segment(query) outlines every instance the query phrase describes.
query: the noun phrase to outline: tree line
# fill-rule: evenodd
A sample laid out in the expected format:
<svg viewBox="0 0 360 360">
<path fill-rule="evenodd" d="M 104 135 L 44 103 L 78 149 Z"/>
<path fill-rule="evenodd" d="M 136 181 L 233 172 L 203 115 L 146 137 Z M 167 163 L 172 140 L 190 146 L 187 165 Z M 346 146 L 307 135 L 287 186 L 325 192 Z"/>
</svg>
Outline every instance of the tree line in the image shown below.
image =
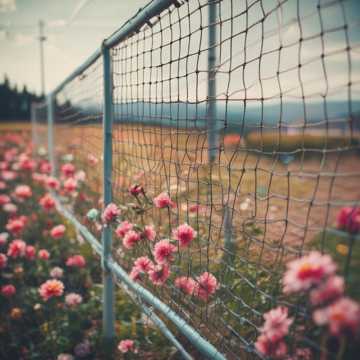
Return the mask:
<svg viewBox="0 0 360 360">
<path fill-rule="evenodd" d="M 29 121 L 31 116 L 31 102 L 41 101 L 44 98 L 33 93 L 28 91 L 28 90 L 25 84 L 22 90 L 23 91 L 19 91 L 16 85 L 12 86 L 7 76 L 5 75 L 3 83 L 0 84 L 0 121 L 7 121 L 11 120 L 24 121 L 24 120 Z"/>
</svg>

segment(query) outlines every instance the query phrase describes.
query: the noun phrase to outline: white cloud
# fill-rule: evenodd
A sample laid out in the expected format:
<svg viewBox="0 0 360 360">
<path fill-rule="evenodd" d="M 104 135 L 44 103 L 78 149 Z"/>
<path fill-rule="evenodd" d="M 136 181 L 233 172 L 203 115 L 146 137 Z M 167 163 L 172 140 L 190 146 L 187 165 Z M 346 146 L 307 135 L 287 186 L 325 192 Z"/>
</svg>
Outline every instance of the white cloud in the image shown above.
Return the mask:
<svg viewBox="0 0 360 360">
<path fill-rule="evenodd" d="M 16 10 L 16 0 L 0 0 L 0 13 L 12 12 Z"/>
</svg>

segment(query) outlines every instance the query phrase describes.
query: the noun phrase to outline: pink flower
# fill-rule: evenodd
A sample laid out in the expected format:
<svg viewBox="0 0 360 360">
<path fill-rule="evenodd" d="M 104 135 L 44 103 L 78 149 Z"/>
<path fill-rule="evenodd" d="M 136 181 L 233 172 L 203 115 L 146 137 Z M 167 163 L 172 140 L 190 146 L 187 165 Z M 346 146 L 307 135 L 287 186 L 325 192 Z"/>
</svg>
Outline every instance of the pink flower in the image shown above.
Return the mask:
<svg viewBox="0 0 360 360">
<path fill-rule="evenodd" d="M 2 269 L 6 267 L 7 263 L 7 256 L 5 254 L 1 253 L 0 254 L 0 269 Z"/>
<path fill-rule="evenodd" d="M 179 241 L 180 247 L 187 247 L 196 236 L 197 234 L 192 227 L 185 223 L 185 224 L 180 225 L 178 228 L 173 231 L 173 235 L 175 239 Z"/>
<path fill-rule="evenodd" d="M 66 265 L 70 267 L 75 267 L 82 268 L 86 266 L 86 262 L 85 258 L 81 255 L 75 255 L 70 257 L 69 257 L 66 262 Z"/>
<path fill-rule="evenodd" d="M 50 176 L 48 178 L 47 176 L 46 183 L 47 187 L 54 190 L 58 190 L 60 186 L 60 182 L 55 178 Z"/>
<path fill-rule="evenodd" d="M 170 243 L 168 240 L 164 239 L 155 244 L 154 249 L 154 256 L 155 260 L 158 264 L 162 264 L 167 263 L 173 261 L 173 253 L 177 252 L 177 247 Z"/>
<path fill-rule="evenodd" d="M 197 282 L 194 290 L 194 294 L 203 300 L 208 300 L 208 299 L 211 295 L 215 293 L 219 285 L 215 276 L 208 272 L 204 272 L 203 274 L 198 277 L 197 278 Z"/>
<path fill-rule="evenodd" d="M 22 219 L 18 218 L 13 218 L 15 219 L 10 219 L 6 225 L 6 230 L 15 235 L 17 235 L 21 233 L 25 226 L 25 222 Z"/>
<path fill-rule="evenodd" d="M 356 302 L 346 297 L 344 297 L 329 306 L 328 314 L 328 318 L 329 328 L 331 333 L 336 336 L 340 336 L 343 334 L 356 335 L 359 333 L 360 321 L 360 305 Z"/>
<path fill-rule="evenodd" d="M 113 203 L 109 203 L 104 210 L 102 215 L 102 219 L 104 223 L 109 223 L 115 220 L 119 216 L 121 212 L 119 208 Z"/>
<path fill-rule="evenodd" d="M 138 269 L 141 272 L 147 273 L 152 269 L 154 265 L 152 261 L 146 256 L 144 256 L 137 258 L 134 262 L 134 267 Z"/>
<path fill-rule="evenodd" d="M 40 286 L 39 291 L 39 293 L 43 300 L 46 301 L 53 297 L 60 297 L 63 293 L 64 289 L 64 285 L 61 281 L 54 279 L 50 279 L 52 280 L 48 280 Z"/>
<path fill-rule="evenodd" d="M 310 300 L 312 305 L 318 305 L 323 304 L 327 302 L 332 301 L 343 295 L 344 291 L 344 279 L 339 276 L 331 276 L 322 284 L 310 292 Z"/>
<path fill-rule="evenodd" d="M 44 260 L 48 260 L 50 258 L 50 254 L 47 250 L 43 249 L 40 249 L 38 253 L 38 255 L 39 259 Z"/>
<path fill-rule="evenodd" d="M 63 237 L 64 233 L 65 235 L 66 227 L 63 225 L 61 224 L 56 226 L 51 229 L 50 234 L 54 239 L 58 239 L 62 237 Z"/>
<path fill-rule="evenodd" d="M 150 271 L 149 269 L 149 277 L 153 284 L 157 286 L 160 286 L 164 284 L 169 277 L 170 275 L 170 269 L 168 264 L 161 264 L 163 265 L 158 265 L 154 266 Z"/>
<path fill-rule="evenodd" d="M 151 225 L 146 225 L 144 228 L 143 235 L 146 239 L 150 241 L 154 241 L 156 237 L 156 232 L 153 226 Z"/>
<path fill-rule="evenodd" d="M 9 298 L 16 294 L 16 290 L 15 286 L 11 285 L 5 285 L 1 287 L 1 294 L 6 297 Z"/>
<path fill-rule="evenodd" d="M 133 224 L 128 222 L 129 221 L 122 221 L 118 226 L 115 231 L 115 233 L 118 237 L 123 238 L 127 232 L 133 229 Z"/>
<path fill-rule="evenodd" d="M 9 245 L 7 254 L 8 256 L 13 258 L 24 257 L 26 253 L 26 244 L 23 240 L 17 239 L 15 240 L 13 240 Z"/>
<path fill-rule="evenodd" d="M 155 207 L 159 208 L 174 207 L 176 206 L 175 203 L 174 203 L 166 192 L 163 192 L 153 199 L 153 200 Z"/>
<path fill-rule="evenodd" d="M 336 265 L 329 255 L 323 255 L 316 251 L 312 251 L 306 256 L 292 261 L 287 264 L 287 269 L 283 278 L 283 290 L 285 294 L 300 292 L 309 289 L 311 286 L 319 284 L 323 279 L 335 273 L 336 269 Z"/>
<path fill-rule="evenodd" d="M 261 330 L 261 332 L 267 336 L 271 341 L 271 342 L 275 342 L 281 339 L 288 334 L 289 330 L 289 326 L 293 323 L 293 319 L 288 317 L 288 308 L 280 306 L 276 308 L 269 311 L 263 315 L 265 322 Z"/>
<path fill-rule="evenodd" d="M 88 155 L 88 160 L 91 165 L 97 165 L 99 161 L 98 158 L 91 154 Z"/>
<path fill-rule="evenodd" d="M 129 339 L 125 339 L 127 340 L 121 340 L 118 346 L 119 352 L 120 350 L 123 354 L 124 353 L 130 352 L 137 353 L 137 349 L 135 347 L 134 341 Z"/>
<path fill-rule="evenodd" d="M 70 163 L 66 163 L 61 166 L 61 173 L 67 178 L 72 177 L 75 173 L 75 167 L 74 165 Z"/>
<path fill-rule="evenodd" d="M 50 174 L 52 168 L 51 165 L 48 161 L 42 161 L 40 164 L 39 169 L 40 173 L 45 174 Z"/>
<path fill-rule="evenodd" d="M 287 348 L 286 344 L 283 340 L 275 342 L 272 342 L 266 335 L 262 334 L 258 338 L 255 344 L 255 347 L 258 352 L 267 357 L 269 357 L 273 359 L 284 359 L 287 353 Z"/>
<path fill-rule="evenodd" d="M 4 194 L 0 194 L 0 204 L 1 206 L 11 202 L 11 198 L 9 196 Z"/>
<path fill-rule="evenodd" d="M 11 181 L 17 178 L 17 173 L 13 171 L 7 170 L 6 171 L 2 171 L 1 174 L 2 179 L 7 182 L 7 181 Z"/>
<path fill-rule="evenodd" d="M 143 193 L 143 189 L 141 185 L 136 184 L 129 186 L 129 193 L 134 196 L 138 196 L 141 193 Z"/>
<path fill-rule="evenodd" d="M 82 296 L 76 293 L 69 293 L 69 294 L 65 296 L 65 302 L 67 306 L 71 307 L 75 307 L 81 304 L 83 300 Z"/>
<path fill-rule="evenodd" d="M 140 270 L 136 267 L 133 267 L 129 275 L 129 276 L 133 281 L 137 281 L 141 280 L 141 274 Z"/>
<path fill-rule="evenodd" d="M 61 278 L 63 275 L 63 269 L 59 267 L 54 267 L 50 272 L 50 276 L 53 278 Z"/>
<path fill-rule="evenodd" d="M 39 201 L 39 203 L 45 211 L 49 211 L 53 209 L 55 206 L 55 201 L 51 195 L 49 194 L 45 194 Z"/>
<path fill-rule="evenodd" d="M 76 190 L 77 186 L 77 180 L 73 178 L 69 178 L 65 180 L 63 185 L 64 187 L 65 192 L 70 193 L 74 192 Z"/>
<path fill-rule="evenodd" d="M 24 200 L 29 198 L 32 196 L 32 192 L 30 187 L 26 185 L 20 185 L 16 187 L 14 193 L 16 197 Z"/>
<path fill-rule="evenodd" d="M 135 231 L 131 230 L 125 234 L 125 235 L 123 239 L 123 246 L 127 249 L 132 249 L 140 239 L 140 234 Z"/>
<path fill-rule="evenodd" d="M 175 286 L 185 293 L 185 294 L 192 295 L 194 292 L 196 285 L 196 284 L 195 280 L 189 277 L 183 276 L 182 276 L 175 279 Z"/>
<path fill-rule="evenodd" d="M 344 230 L 352 234 L 357 234 L 360 230 L 360 207 L 345 207 L 340 210 L 340 211 L 337 216 L 337 227 L 342 230 Z"/>
<path fill-rule="evenodd" d="M 34 246 L 28 245 L 25 250 L 25 255 L 28 260 L 34 260 L 36 255 L 36 250 Z"/>
<path fill-rule="evenodd" d="M 4 205 L 3 206 L 3 210 L 8 213 L 13 214 L 14 214 L 18 211 L 18 207 L 14 204 L 12 203 L 8 203 Z"/>
</svg>

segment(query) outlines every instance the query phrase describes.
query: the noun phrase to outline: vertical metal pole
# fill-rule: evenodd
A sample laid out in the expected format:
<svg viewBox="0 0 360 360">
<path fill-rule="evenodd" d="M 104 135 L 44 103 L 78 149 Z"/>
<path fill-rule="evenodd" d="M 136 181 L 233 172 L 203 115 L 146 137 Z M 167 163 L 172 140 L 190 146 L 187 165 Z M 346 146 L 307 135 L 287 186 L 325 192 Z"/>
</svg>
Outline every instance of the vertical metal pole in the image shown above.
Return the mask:
<svg viewBox="0 0 360 360">
<path fill-rule="evenodd" d="M 47 116 L 48 138 L 48 155 L 49 161 L 51 165 L 51 172 L 54 177 L 56 172 L 55 166 L 54 145 L 54 98 L 52 93 L 50 93 L 47 97 Z"/>
<path fill-rule="evenodd" d="M 46 39 L 46 37 L 44 35 L 44 23 L 41 19 L 39 22 L 39 33 L 40 53 L 40 66 L 41 86 L 41 95 L 44 96 L 45 92 L 45 80 L 44 61 L 44 42 Z"/>
<path fill-rule="evenodd" d="M 208 0 L 208 21 L 209 25 L 208 32 L 208 91 L 207 116 L 208 138 L 208 160 L 211 165 L 216 158 L 218 145 L 218 135 L 216 127 L 216 40 L 217 42 L 216 31 L 217 5 L 218 0 Z"/>
<path fill-rule="evenodd" d="M 109 48 L 103 47 L 103 75 L 104 97 L 103 128 L 103 185 L 104 207 L 112 202 L 112 125 L 113 119 L 112 86 L 112 66 L 110 52 Z M 113 340 L 115 336 L 114 323 L 114 283 L 111 271 L 108 269 L 107 260 L 111 258 L 112 236 L 111 228 L 108 226 L 104 226 L 102 234 L 103 252 L 102 256 L 103 274 L 103 328 L 105 340 Z"/>
<path fill-rule="evenodd" d="M 37 146 L 36 131 L 35 127 L 36 121 L 35 104 L 33 103 L 31 103 L 30 109 L 31 121 L 32 139 L 31 138 L 32 144 L 32 155 L 34 158 L 37 154 Z"/>
</svg>

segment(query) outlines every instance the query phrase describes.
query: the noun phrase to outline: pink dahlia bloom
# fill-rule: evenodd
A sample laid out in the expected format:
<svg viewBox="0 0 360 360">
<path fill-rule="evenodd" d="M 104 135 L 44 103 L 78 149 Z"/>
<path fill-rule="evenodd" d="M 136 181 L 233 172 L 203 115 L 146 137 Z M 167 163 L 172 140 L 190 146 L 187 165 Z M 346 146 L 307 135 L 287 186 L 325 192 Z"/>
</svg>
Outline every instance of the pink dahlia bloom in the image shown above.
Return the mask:
<svg viewBox="0 0 360 360">
<path fill-rule="evenodd" d="M 85 258 L 81 255 L 75 255 L 70 257 L 69 257 L 66 262 L 66 264 L 67 266 L 72 267 L 82 268 L 86 266 L 86 262 Z"/>
<path fill-rule="evenodd" d="M 17 235 L 21 233 L 23 230 L 25 226 L 25 222 L 23 219 L 17 218 L 13 218 L 15 219 L 10 219 L 6 225 L 6 230 L 13 234 L 13 235 Z"/>
<path fill-rule="evenodd" d="M 144 256 L 137 258 L 134 262 L 134 267 L 138 269 L 140 272 L 147 273 L 151 270 L 154 266 L 153 262 L 146 256 Z"/>
<path fill-rule="evenodd" d="M 62 238 L 65 233 L 66 229 L 67 228 L 63 225 L 61 224 L 56 226 L 51 229 L 50 234 L 54 239 L 57 239 Z"/>
<path fill-rule="evenodd" d="M 4 205 L 3 204 L 3 208 L 4 212 L 6 212 L 10 214 L 14 214 L 18 211 L 18 207 L 14 204 L 12 203 L 8 203 Z"/>
<path fill-rule="evenodd" d="M 175 286 L 185 293 L 185 294 L 192 295 L 194 292 L 196 285 L 196 284 L 195 280 L 189 277 L 183 276 L 175 279 Z"/>
<path fill-rule="evenodd" d="M 11 198 L 9 196 L 4 194 L 0 194 L 0 204 L 1 206 L 11 202 Z"/>
<path fill-rule="evenodd" d="M 322 284 L 314 289 L 310 293 L 310 300 L 312 305 L 320 305 L 334 300 L 343 295 L 345 286 L 344 283 L 344 279 L 340 276 L 331 276 Z"/>
<path fill-rule="evenodd" d="M 131 223 L 127 221 L 122 221 L 118 226 L 115 231 L 115 233 L 119 238 L 123 238 L 126 234 L 128 231 L 132 230 L 134 225 Z"/>
<path fill-rule="evenodd" d="M 165 192 L 163 192 L 153 199 L 153 200 L 155 207 L 159 208 L 174 207 L 175 207 L 175 203 L 171 200 L 170 196 Z"/>
<path fill-rule="evenodd" d="M 39 201 L 40 206 L 46 211 L 50 211 L 50 210 L 54 209 L 55 205 L 55 201 L 51 195 L 49 194 L 45 194 Z"/>
<path fill-rule="evenodd" d="M 154 266 L 150 271 L 149 269 L 149 277 L 153 284 L 157 286 L 160 286 L 164 284 L 169 277 L 170 275 L 170 269 L 168 264 L 161 264 L 163 265 L 158 265 Z"/>
<path fill-rule="evenodd" d="M 331 333 L 336 336 L 340 336 L 344 334 L 353 335 L 358 335 L 360 328 L 360 304 L 346 297 L 343 297 L 328 307 L 328 318 L 329 328 Z"/>
<path fill-rule="evenodd" d="M 75 167 L 74 165 L 70 163 L 66 163 L 61 166 L 61 172 L 64 177 L 68 178 L 74 176 L 75 172 Z"/>
<path fill-rule="evenodd" d="M 25 257 L 29 260 L 34 260 L 36 256 L 36 250 L 34 246 L 28 245 L 27 247 L 26 245 L 25 253 Z"/>
<path fill-rule="evenodd" d="M 269 311 L 263 315 L 265 322 L 261 330 L 263 334 L 265 334 L 273 343 L 281 339 L 288 334 L 290 325 L 293 323 L 293 319 L 288 317 L 288 309 L 285 307 L 278 307 Z"/>
<path fill-rule="evenodd" d="M 357 234 L 360 230 L 360 207 L 345 207 L 340 210 L 340 211 L 337 216 L 337 227 L 342 230 L 346 231 L 352 234 Z"/>
<path fill-rule="evenodd" d="M 26 253 L 26 244 L 23 240 L 19 239 L 14 239 L 9 245 L 7 255 L 8 256 L 13 258 L 24 257 Z"/>
<path fill-rule="evenodd" d="M 151 225 L 146 225 L 144 228 L 143 235 L 146 239 L 150 241 L 154 241 L 156 238 L 156 232 L 153 226 Z"/>
<path fill-rule="evenodd" d="M 219 286 L 217 280 L 215 276 L 208 272 L 204 272 L 203 274 L 198 277 L 194 291 L 194 294 L 203 300 L 208 300 L 209 297 L 215 293 Z"/>
<path fill-rule="evenodd" d="M 104 223 L 109 223 L 116 220 L 118 216 L 119 216 L 121 212 L 117 205 L 113 203 L 109 203 L 104 210 L 102 215 L 102 219 Z"/>
<path fill-rule="evenodd" d="M 43 249 L 40 249 L 38 252 L 38 258 L 42 260 L 48 260 L 50 258 L 50 254 L 47 250 Z"/>
<path fill-rule="evenodd" d="M 5 254 L 1 253 L 0 254 L 0 269 L 2 269 L 6 267 L 7 263 L 7 256 Z"/>
<path fill-rule="evenodd" d="M 50 176 L 46 178 L 46 186 L 51 189 L 56 190 L 58 190 L 60 186 L 60 181 L 55 178 Z"/>
<path fill-rule="evenodd" d="M 307 255 L 292 261 L 287 264 L 287 269 L 283 278 L 283 290 L 285 294 L 295 293 L 307 290 L 312 286 L 318 284 L 327 277 L 333 275 L 336 270 L 336 265 L 329 255 L 324 255 L 316 251 L 312 251 Z"/>
<path fill-rule="evenodd" d="M 42 161 L 40 164 L 39 169 L 40 173 L 45 174 L 50 174 L 51 172 L 51 168 L 52 170 L 51 164 L 47 161 Z"/>
<path fill-rule="evenodd" d="M 32 195 L 32 193 L 31 188 L 27 185 L 18 185 L 15 189 L 14 193 L 17 198 L 25 200 L 26 199 L 30 198 Z"/>
<path fill-rule="evenodd" d="M 131 352 L 136 353 L 137 353 L 137 349 L 135 348 L 135 344 L 133 340 L 127 339 L 120 341 L 120 343 L 118 345 L 118 350 L 123 353 Z"/>
<path fill-rule="evenodd" d="M 189 225 L 185 223 L 185 224 L 180 225 L 178 228 L 173 231 L 173 235 L 175 239 L 179 241 L 180 247 L 185 247 L 189 245 L 196 236 L 197 234 L 195 230 Z"/>
<path fill-rule="evenodd" d="M 65 180 L 63 185 L 65 192 L 70 193 L 74 192 L 77 188 L 77 180 L 73 178 L 69 178 Z"/>
<path fill-rule="evenodd" d="M 15 295 L 16 291 L 16 287 L 10 284 L 11 285 L 5 285 L 1 287 L 1 294 L 6 297 L 9 298 Z"/>
<path fill-rule="evenodd" d="M 140 234 L 133 230 L 129 230 L 125 235 L 122 242 L 125 249 L 132 249 L 140 239 Z"/>
<path fill-rule="evenodd" d="M 170 262 L 174 260 L 173 253 L 177 252 L 177 247 L 170 243 L 169 240 L 163 239 L 155 244 L 153 253 L 154 255 L 155 261 L 159 264 L 169 263 Z"/>
<path fill-rule="evenodd" d="M 65 301 L 66 305 L 73 308 L 81 304 L 83 300 L 82 296 L 76 293 L 69 293 L 69 294 L 65 296 Z"/>
<path fill-rule="evenodd" d="M 138 196 L 141 193 L 143 193 L 143 189 L 141 185 L 136 184 L 129 186 L 129 193 L 134 196 Z"/>
<path fill-rule="evenodd" d="M 142 273 L 141 272 L 138 268 L 134 266 L 129 274 L 129 277 L 134 281 L 138 281 L 142 280 L 141 277 Z"/>
<path fill-rule="evenodd" d="M 286 356 L 288 351 L 286 343 L 283 340 L 275 342 L 271 341 L 266 335 L 262 334 L 258 338 L 255 344 L 255 347 L 257 351 L 263 355 L 272 359 L 284 359 Z"/>
<path fill-rule="evenodd" d="M 63 272 L 64 272 L 62 268 L 58 267 L 54 267 L 50 272 L 50 276 L 53 278 L 61 278 L 63 276 Z"/>
<path fill-rule="evenodd" d="M 17 174 L 16 172 L 8 170 L 4 171 L 2 171 L 1 174 L 2 179 L 7 182 L 11 181 L 16 179 L 18 175 Z"/>
<path fill-rule="evenodd" d="M 54 279 L 50 279 L 52 280 L 48 280 L 40 286 L 39 291 L 39 293 L 43 300 L 46 301 L 53 297 L 61 297 L 64 291 L 64 286 L 62 282 L 58 280 Z"/>
</svg>

